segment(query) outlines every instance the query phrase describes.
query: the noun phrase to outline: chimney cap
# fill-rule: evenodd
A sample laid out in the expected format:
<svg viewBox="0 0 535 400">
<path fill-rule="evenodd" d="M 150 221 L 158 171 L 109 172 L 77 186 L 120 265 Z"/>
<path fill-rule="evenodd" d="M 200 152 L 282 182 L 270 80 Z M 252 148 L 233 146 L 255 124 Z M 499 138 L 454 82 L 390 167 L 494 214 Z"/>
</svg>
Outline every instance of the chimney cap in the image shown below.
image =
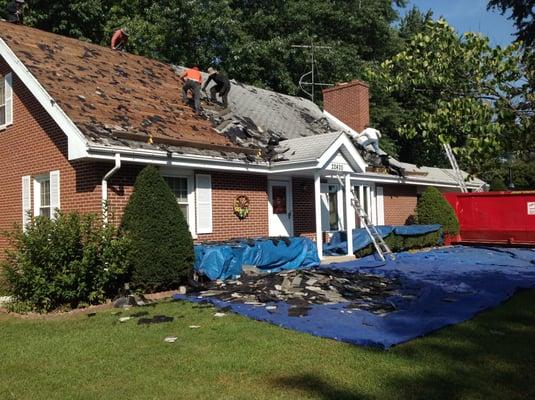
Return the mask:
<svg viewBox="0 0 535 400">
<path fill-rule="evenodd" d="M 369 84 L 365 82 L 360 80 L 353 80 L 349 82 L 336 83 L 335 86 L 327 88 L 322 91 L 323 93 L 338 90 L 345 89 L 349 87 L 358 86 L 363 86 L 367 88 L 369 88 Z"/>
</svg>

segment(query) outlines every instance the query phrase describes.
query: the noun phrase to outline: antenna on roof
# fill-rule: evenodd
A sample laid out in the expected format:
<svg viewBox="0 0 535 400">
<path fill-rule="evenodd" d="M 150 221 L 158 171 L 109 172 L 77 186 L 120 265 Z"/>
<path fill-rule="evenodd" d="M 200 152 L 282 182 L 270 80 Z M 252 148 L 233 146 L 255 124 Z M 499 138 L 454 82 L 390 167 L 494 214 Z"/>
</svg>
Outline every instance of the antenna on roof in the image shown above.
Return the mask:
<svg viewBox="0 0 535 400">
<path fill-rule="evenodd" d="M 299 84 L 300 89 L 309 96 L 314 103 L 315 95 L 315 86 L 333 86 L 332 84 L 315 82 L 315 49 L 330 49 L 333 47 L 327 46 L 320 46 L 316 45 L 311 41 L 311 45 L 292 45 L 291 48 L 299 48 L 310 49 L 311 67 L 311 71 L 307 72 L 300 77 Z M 305 77 L 311 75 L 311 82 L 304 82 Z M 304 86 L 310 86 L 310 91 L 306 90 Z"/>
</svg>

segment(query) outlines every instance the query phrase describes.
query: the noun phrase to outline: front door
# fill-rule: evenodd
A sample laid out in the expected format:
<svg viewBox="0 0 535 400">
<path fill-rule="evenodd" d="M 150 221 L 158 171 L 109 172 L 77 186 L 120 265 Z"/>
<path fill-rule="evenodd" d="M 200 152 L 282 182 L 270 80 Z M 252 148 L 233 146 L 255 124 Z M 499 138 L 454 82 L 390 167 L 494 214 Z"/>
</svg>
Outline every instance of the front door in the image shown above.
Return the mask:
<svg viewBox="0 0 535 400">
<path fill-rule="evenodd" d="M 291 186 L 290 181 L 277 181 L 273 180 L 268 182 L 269 198 L 269 236 L 293 236 L 293 220 L 292 209 Z"/>
</svg>

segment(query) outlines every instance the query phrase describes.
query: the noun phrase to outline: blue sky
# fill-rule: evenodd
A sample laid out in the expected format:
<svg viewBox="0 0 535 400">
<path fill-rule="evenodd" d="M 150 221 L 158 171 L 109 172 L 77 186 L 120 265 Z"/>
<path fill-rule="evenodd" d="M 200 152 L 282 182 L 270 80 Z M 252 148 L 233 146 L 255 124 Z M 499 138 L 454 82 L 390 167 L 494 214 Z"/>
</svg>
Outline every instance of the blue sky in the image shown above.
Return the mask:
<svg viewBox="0 0 535 400">
<path fill-rule="evenodd" d="M 480 32 L 489 37 L 492 45 L 507 45 L 513 41 L 515 36 L 511 35 L 515 32 L 513 21 L 507 19 L 507 15 L 502 15 L 497 12 L 491 12 L 486 10 L 488 0 L 410 0 L 408 5 L 405 10 L 401 10 L 402 15 L 414 5 L 423 11 L 432 10 L 435 19 L 442 16 L 460 33 L 470 31 Z"/>
</svg>

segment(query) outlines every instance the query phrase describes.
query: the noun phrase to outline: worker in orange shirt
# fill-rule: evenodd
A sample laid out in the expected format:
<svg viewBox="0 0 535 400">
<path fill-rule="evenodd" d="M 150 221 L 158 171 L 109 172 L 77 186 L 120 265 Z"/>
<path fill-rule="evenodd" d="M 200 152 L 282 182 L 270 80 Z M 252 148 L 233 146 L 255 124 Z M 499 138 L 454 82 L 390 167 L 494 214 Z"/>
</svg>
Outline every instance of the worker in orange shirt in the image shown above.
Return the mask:
<svg viewBox="0 0 535 400">
<path fill-rule="evenodd" d="M 111 49 L 121 51 L 125 51 L 126 49 L 126 45 L 128 41 L 129 34 L 127 29 L 125 28 L 121 28 L 116 31 L 112 37 L 111 42 Z"/>
<path fill-rule="evenodd" d="M 200 114 L 200 96 L 202 80 L 202 76 L 200 70 L 198 66 L 194 66 L 194 67 L 187 69 L 180 76 L 180 78 L 183 82 L 182 94 L 183 102 L 187 104 L 188 100 L 187 94 L 190 90 L 193 96 L 195 111 L 198 114 Z"/>
</svg>

